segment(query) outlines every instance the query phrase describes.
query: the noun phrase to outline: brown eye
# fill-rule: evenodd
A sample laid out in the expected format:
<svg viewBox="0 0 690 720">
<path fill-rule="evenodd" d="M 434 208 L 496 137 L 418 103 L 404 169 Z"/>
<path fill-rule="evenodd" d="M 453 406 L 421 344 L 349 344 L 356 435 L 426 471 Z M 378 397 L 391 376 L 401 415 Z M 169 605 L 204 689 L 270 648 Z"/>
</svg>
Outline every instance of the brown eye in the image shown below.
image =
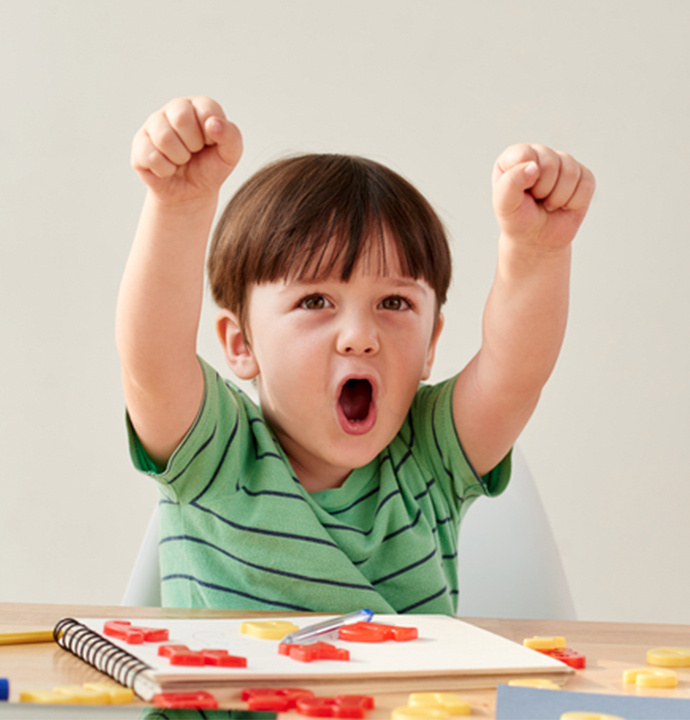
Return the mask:
<svg viewBox="0 0 690 720">
<path fill-rule="evenodd" d="M 392 296 L 384 299 L 381 303 L 381 307 L 386 310 L 397 311 L 404 309 L 408 304 L 405 299 L 399 296 Z"/>
<path fill-rule="evenodd" d="M 300 303 L 300 307 L 309 310 L 318 310 L 322 309 L 326 307 L 326 301 L 324 297 L 320 295 L 314 295 L 304 298 Z"/>
</svg>

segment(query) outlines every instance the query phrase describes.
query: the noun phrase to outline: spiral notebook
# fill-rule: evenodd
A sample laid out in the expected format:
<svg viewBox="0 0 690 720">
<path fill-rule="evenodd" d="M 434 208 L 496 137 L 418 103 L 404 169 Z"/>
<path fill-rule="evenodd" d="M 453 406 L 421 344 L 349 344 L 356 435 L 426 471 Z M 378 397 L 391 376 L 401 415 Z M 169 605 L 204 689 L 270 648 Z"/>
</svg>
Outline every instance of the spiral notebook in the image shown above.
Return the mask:
<svg viewBox="0 0 690 720">
<path fill-rule="evenodd" d="M 328 639 L 329 643 L 349 651 L 350 660 L 321 660 L 302 662 L 278 653 L 279 641 L 256 638 L 241 632 L 242 619 L 175 619 L 132 621 L 150 628 L 167 628 L 169 641 L 132 645 L 103 633 L 105 623 L 113 618 L 89 619 L 64 619 L 54 628 L 57 641 L 64 648 L 148 701 L 157 693 L 221 689 L 234 692 L 238 700 L 243 688 L 267 686 L 300 686 L 324 695 L 354 689 L 360 692 L 422 691 L 495 687 L 499 683 L 518 676 L 545 676 L 562 683 L 572 670 L 559 661 L 455 618 L 441 615 L 375 615 L 374 622 L 405 627 L 416 626 L 419 638 L 405 642 L 362 643 Z M 169 659 L 158 655 L 160 644 L 184 645 L 191 650 L 214 649 L 247 658 L 246 667 L 234 668 L 207 666 L 191 667 L 171 665 Z M 303 628 L 315 622 L 314 616 L 292 616 L 283 619 Z M 283 618 L 270 618 L 274 622 Z"/>
</svg>

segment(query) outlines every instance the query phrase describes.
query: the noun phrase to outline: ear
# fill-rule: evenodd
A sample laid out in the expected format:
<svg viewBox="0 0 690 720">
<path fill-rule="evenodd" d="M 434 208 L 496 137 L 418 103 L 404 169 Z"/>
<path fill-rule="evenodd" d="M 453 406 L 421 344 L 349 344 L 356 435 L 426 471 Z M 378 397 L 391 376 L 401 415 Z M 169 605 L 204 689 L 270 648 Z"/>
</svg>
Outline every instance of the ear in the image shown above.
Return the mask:
<svg viewBox="0 0 690 720">
<path fill-rule="evenodd" d="M 242 380 L 251 380 L 259 374 L 259 368 L 250 346 L 245 340 L 242 333 L 236 315 L 224 309 L 219 311 L 216 320 L 216 329 L 219 340 L 223 347 L 227 363 L 235 375 Z"/>
<path fill-rule="evenodd" d="M 427 380 L 430 376 L 433 365 L 437 343 L 442 331 L 444 324 L 444 317 L 442 313 L 439 313 L 435 329 L 430 342 L 426 360 L 422 377 L 421 380 Z"/>
</svg>

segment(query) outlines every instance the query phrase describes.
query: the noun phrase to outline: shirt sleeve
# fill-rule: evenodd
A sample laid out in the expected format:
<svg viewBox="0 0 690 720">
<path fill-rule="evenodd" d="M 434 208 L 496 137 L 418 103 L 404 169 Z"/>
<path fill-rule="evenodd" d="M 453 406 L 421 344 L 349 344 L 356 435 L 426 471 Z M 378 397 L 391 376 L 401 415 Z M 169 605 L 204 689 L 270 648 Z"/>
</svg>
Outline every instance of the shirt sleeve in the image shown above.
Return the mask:
<svg viewBox="0 0 690 720">
<path fill-rule="evenodd" d="M 128 415 L 127 422 L 130 456 L 135 468 L 155 479 L 165 496 L 174 502 L 188 502 L 202 496 L 207 485 L 212 482 L 221 464 L 241 461 L 238 455 L 241 418 L 243 405 L 239 397 L 240 391 L 226 383 L 211 366 L 199 357 L 204 377 L 204 394 L 198 414 L 189 430 L 169 459 L 165 468 L 159 468 L 148 455 L 139 440 Z"/>
<path fill-rule="evenodd" d="M 453 414 L 453 393 L 457 376 L 436 385 L 422 385 L 415 398 L 411 411 L 411 422 L 420 446 L 425 454 L 428 464 L 433 468 L 434 476 L 449 492 L 454 503 L 459 503 L 465 511 L 471 501 L 482 495 L 493 497 L 498 495 L 504 491 L 509 481 L 511 472 L 511 450 L 498 465 L 485 475 L 479 476 L 470 463 L 466 455 L 456 429 Z"/>
</svg>

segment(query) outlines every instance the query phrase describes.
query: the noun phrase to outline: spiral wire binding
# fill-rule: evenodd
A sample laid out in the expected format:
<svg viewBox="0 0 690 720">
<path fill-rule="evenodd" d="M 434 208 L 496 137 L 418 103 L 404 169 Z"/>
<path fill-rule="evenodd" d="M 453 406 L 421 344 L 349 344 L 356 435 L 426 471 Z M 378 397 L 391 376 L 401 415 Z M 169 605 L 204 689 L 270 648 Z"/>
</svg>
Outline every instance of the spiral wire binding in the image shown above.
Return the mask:
<svg viewBox="0 0 690 720">
<path fill-rule="evenodd" d="M 106 674 L 124 686 L 134 689 L 135 680 L 142 672 L 153 669 L 125 650 L 115 645 L 92 630 L 72 618 L 65 618 L 58 623 L 54 630 L 55 641 L 62 647 L 98 670 Z"/>
</svg>

